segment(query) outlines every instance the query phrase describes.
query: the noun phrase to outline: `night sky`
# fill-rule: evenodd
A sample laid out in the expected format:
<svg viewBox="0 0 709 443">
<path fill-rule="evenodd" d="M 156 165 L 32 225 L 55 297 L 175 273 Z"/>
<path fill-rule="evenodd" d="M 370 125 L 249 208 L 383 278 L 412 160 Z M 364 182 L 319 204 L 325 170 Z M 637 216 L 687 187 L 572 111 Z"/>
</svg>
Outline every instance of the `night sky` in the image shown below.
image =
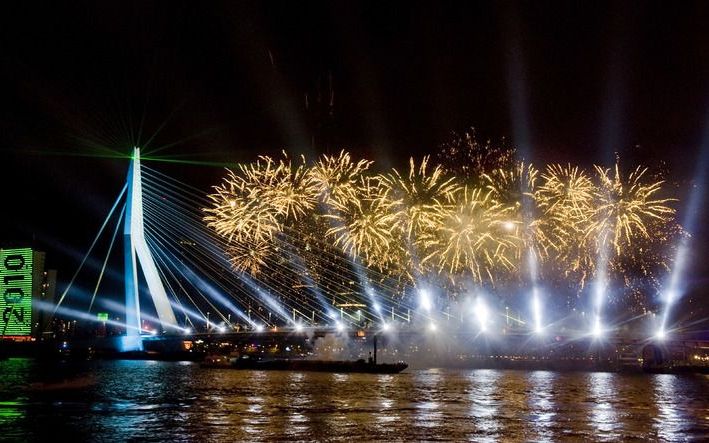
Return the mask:
<svg viewBox="0 0 709 443">
<path fill-rule="evenodd" d="M 59 269 L 61 280 L 68 279 L 81 258 L 68 253 L 85 251 L 126 178 L 127 160 L 101 158 L 97 144 L 127 154 L 134 144 L 155 148 L 167 146 L 160 155 L 199 162 L 222 164 L 253 160 L 259 154 L 276 154 L 282 149 L 311 156 L 346 148 L 385 167 L 400 165 L 410 157 L 433 153 L 453 132 L 475 127 L 482 139 L 507 140 L 536 163 L 563 162 L 611 164 L 617 152 L 625 162 L 665 168 L 672 187 L 685 200 L 695 175 L 702 145 L 709 145 L 709 43 L 709 3 L 705 2 L 441 2 L 418 3 L 362 2 L 119 2 L 20 2 L 4 5 L 0 20 L 0 134 L 1 164 L 0 247 L 31 245 L 48 252 L 49 265 Z M 224 174 L 220 166 L 155 164 L 151 166 L 207 191 Z M 695 294 L 707 289 L 706 228 L 694 231 L 691 279 Z M 687 214 L 679 203 L 680 220 Z"/>
</svg>

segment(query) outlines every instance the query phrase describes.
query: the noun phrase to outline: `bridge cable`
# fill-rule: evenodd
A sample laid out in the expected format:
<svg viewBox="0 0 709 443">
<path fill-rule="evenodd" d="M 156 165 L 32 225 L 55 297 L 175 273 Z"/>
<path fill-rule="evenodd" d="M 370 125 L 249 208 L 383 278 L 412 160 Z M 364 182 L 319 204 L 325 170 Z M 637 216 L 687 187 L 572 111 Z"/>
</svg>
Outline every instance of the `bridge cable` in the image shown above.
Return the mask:
<svg viewBox="0 0 709 443">
<path fill-rule="evenodd" d="M 58 309 L 62 303 L 71 287 L 97 242 L 122 198 L 126 191 L 128 185 L 125 183 L 114 203 L 89 248 L 67 286 L 63 292 L 51 315 L 50 320 L 54 317 Z"/>
<path fill-rule="evenodd" d="M 87 312 L 90 314 L 98 290 L 101 283 L 108 260 L 112 251 L 113 246 L 118 235 L 123 217 L 125 212 L 126 205 L 124 204 L 122 208 L 121 212 L 117 220 L 116 226 L 105 258 L 94 290 L 92 296 Z"/>
</svg>

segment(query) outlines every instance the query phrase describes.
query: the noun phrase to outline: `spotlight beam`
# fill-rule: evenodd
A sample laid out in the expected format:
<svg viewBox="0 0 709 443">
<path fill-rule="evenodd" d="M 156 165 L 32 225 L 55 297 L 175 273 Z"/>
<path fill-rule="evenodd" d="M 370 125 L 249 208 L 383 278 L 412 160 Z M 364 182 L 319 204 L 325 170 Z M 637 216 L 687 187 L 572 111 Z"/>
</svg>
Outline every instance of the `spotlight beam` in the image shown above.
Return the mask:
<svg viewBox="0 0 709 443">
<path fill-rule="evenodd" d="M 685 209 L 685 216 L 683 223 L 685 230 L 690 233 L 695 231 L 697 222 L 702 219 L 700 212 L 703 207 L 708 165 L 707 158 L 709 154 L 709 117 L 705 123 L 705 130 L 697 164 L 693 179 L 694 185 Z M 688 236 L 683 236 L 677 249 L 675 260 L 664 295 L 664 308 L 661 323 L 658 334 L 665 334 L 670 313 L 674 304 L 683 294 L 686 288 L 682 285 L 686 271 L 690 245 Z"/>
</svg>

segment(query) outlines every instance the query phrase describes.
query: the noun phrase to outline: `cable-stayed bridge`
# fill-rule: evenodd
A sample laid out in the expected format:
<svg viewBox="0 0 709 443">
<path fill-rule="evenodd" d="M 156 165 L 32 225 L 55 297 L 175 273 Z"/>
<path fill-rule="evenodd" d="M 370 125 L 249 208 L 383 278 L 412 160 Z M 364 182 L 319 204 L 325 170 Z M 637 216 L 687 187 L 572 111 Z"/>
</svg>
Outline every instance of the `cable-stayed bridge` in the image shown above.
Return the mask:
<svg viewBox="0 0 709 443">
<path fill-rule="evenodd" d="M 59 300 L 53 311 L 72 315 L 63 305 L 72 292 L 72 285 L 102 236 L 109 235 L 111 221 L 115 226 L 88 309 L 89 316 L 100 295 L 98 291 L 111 254 L 121 249 L 115 245 L 121 232 L 123 244 L 125 307 L 108 300 L 103 303 L 125 312 L 125 329 L 124 350 L 140 350 L 142 334 L 172 335 L 205 331 L 233 332 L 236 325 L 242 330 L 258 331 L 276 327 L 298 329 L 316 326 L 333 329 L 384 323 L 388 321 L 410 322 L 412 309 L 393 293 L 397 290 L 384 279 L 366 279 L 354 261 L 345 266 L 340 260 L 328 260 L 326 248 L 302 248 L 297 237 L 287 231 L 274 240 L 279 254 L 265 261 L 265 270 L 258 275 L 232 270 L 226 252 L 231 245 L 204 225 L 202 209 L 210 204 L 201 191 L 141 164 L 140 148 L 134 148 L 126 182 L 85 256 Z M 316 276 L 306 263 L 327 261 L 330 265 L 319 267 Z M 153 325 L 149 330 L 144 327 L 146 321 Z"/>
</svg>

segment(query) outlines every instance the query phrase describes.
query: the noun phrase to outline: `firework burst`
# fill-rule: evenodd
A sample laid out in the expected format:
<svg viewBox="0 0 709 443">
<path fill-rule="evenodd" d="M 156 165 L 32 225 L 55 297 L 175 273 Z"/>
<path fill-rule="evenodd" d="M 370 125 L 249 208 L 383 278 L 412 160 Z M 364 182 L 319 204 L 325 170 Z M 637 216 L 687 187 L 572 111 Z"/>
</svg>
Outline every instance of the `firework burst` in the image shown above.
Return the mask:
<svg viewBox="0 0 709 443">
<path fill-rule="evenodd" d="M 209 196 L 212 205 L 204 210 L 206 224 L 227 241 L 227 251 L 235 270 L 256 274 L 278 257 L 278 267 L 292 267 L 296 277 L 305 265 L 314 279 L 322 277 L 329 282 L 354 261 L 369 268 L 369 277 L 411 285 L 423 278 L 440 275 L 441 284 L 453 289 L 471 281 L 482 285 L 521 284 L 527 250 L 535 254 L 541 275 L 562 287 L 583 288 L 587 279 L 595 274 L 600 248 L 614 252 L 603 263 L 609 277 L 625 287 L 628 299 L 641 299 L 649 286 L 659 287 L 662 273 L 668 269 L 672 241 L 683 233 L 674 220 L 671 199 L 660 198 L 663 182 L 648 179 L 647 169 L 638 168 L 626 176 L 618 168 L 608 169 L 597 167 L 594 177 L 575 165 L 548 165 L 541 174 L 532 164 L 512 163 L 508 155 L 497 162 L 484 148 L 469 143 L 465 154 L 472 163 L 458 176 L 447 175 L 440 165 L 430 165 L 428 156 L 419 163 L 410 158 L 407 170 L 378 175 L 370 171 L 371 160 L 354 160 L 345 150 L 334 156 L 324 155 L 309 167 L 304 158 L 293 161 L 285 155 L 278 160 L 265 156 L 231 171 Z M 285 250 L 300 257 L 300 266 L 282 256 Z"/>
<path fill-rule="evenodd" d="M 274 234 L 280 231 L 281 226 L 278 220 L 278 214 L 276 210 L 263 202 L 253 198 L 253 192 L 241 176 L 237 176 L 233 171 L 228 170 L 227 175 L 222 184 L 214 187 L 214 193 L 207 196 L 213 202 L 213 206 L 203 210 L 208 214 L 205 218 L 207 225 L 228 241 L 249 242 L 264 242 L 272 239 Z"/>
<path fill-rule="evenodd" d="M 600 185 L 596 192 L 597 205 L 585 234 L 595 240 L 598 248 L 605 248 L 609 243 L 618 256 L 622 250 L 630 246 L 634 238 L 641 237 L 645 238 L 649 237 L 647 226 L 651 221 L 668 222 L 672 217 L 675 211 L 666 204 L 673 199 L 662 199 L 656 198 L 663 182 L 659 181 L 647 183 L 644 177 L 648 168 L 638 167 L 625 178 L 619 171 L 619 167 L 617 163 L 613 171 L 597 166 L 595 168 L 599 178 Z"/>
<path fill-rule="evenodd" d="M 510 169 L 496 169 L 491 172 L 482 175 L 483 180 L 492 200 L 506 206 L 514 206 L 520 210 L 528 202 L 526 206 L 530 206 L 534 204 L 535 194 L 537 187 L 538 171 L 533 165 L 520 162 Z"/>
<path fill-rule="evenodd" d="M 258 275 L 263 268 L 267 266 L 266 260 L 272 252 L 272 243 L 264 241 L 248 245 L 246 244 L 238 243 L 228 247 L 227 252 L 231 264 L 234 270 L 241 272 L 247 272 L 253 275 Z"/>
<path fill-rule="evenodd" d="M 415 244 L 424 233 L 434 230 L 440 225 L 443 214 L 441 208 L 455 200 L 455 195 L 461 188 L 452 177 L 446 177 L 442 168 L 438 165 L 429 170 L 428 164 L 429 157 L 424 157 L 417 168 L 414 158 L 410 158 L 408 175 L 402 177 L 396 169 L 390 174 L 383 177 L 382 182 L 388 193 L 394 199 L 391 209 L 395 215 L 394 223 L 396 228 L 410 244 Z"/>
<path fill-rule="evenodd" d="M 509 169 L 496 169 L 487 174 L 483 174 L 482 178 L 486 189 L 490 194 L 491 201 L 509 209 L 509 217 L 504 226 L 509 230 L 513 230 L 523 241 L 518 249 L 517 258 L 521 257 L 522 252 L 531 248 L 540 259 L 544 254 L 540 253 L 547 249 L 548 242 L 543 232 L 539 228 L 539 211 L 537 211 L 537 191 L 538 171 L 533 165 L 519 162 Z"/>
<path fill-rule="evenodd" d="M 303 156 L 299 164 L 295 164 L 283 153 L 284 157 L 277 162 L 270 157 L 262 156 L 257 162 L 240 167 L 247 192 L 250 198 L 261 200 L 263 204 L 272 208 L 282 219 L 295 221 L 311 212 L 315 205 L 317 193 L 316 185 L 308 171 Z"/>
<path fill-rule="evenodd" d="M 388 194 L 388 189 L 382 185 L 381 180 L 370 177 L 366 178 L 361 177 L 358 185 L 356 198 L 349 199 L 342 201 L 332 200 L 332 211 L 323 216 L 330 220 L 332 227 L 326 231 L 326 236 L 333 238 L 336 246 L 341 247 L 344 252 L 352 256 L 364 258 L 367 264 L 382 268 L 389 262 L 395 243 L 393 222 L 395 217 L 389 210 L 392 204 Z"/>
<path fill-rule="evenodd" d="M 539 220 L 537 229 L 541 232 L 540 237 L 545 239 L 544 248 L 546 254 L 553 254 L 556 265 L 567 276 L 573 273 L 578 274 L 582 287 L 595 268 L 595 258 L 585 235 L 594 206 L 595 187 L 590 177 L 576 166 L 565 165 L 549 165 L 542 177 L 543 182 L 537 193 L 537 206 L 544 216 Z"/>
<path fill-rule="evenodd" d="M 360 182 L 360 178 L 367 170 L 373 162 L 365 160 L 361 160 L 357 162 L 352 161 L 350 154 L 342 150 L 338 156 L 333 156 L 323 155 L 320 159 L 309 171 L 310 177 L 315 188 L 319 196 L 324 203 L 328 203 L 332 201 L 340 203 L 357 198 L 358 188 Z"/>
<path fill-rule="evenodd" d="M 432 232 L 428 232 L 423 236 L 424 248 L 428 253 L 422 260 L 422 264 L 432 263 L 439 273 L 447 273 L 452 280 L 459 274 L 470 274 L 477 283 L 489 279 L 490 283 L 495 281 L 493 270 L 498 266 L 511 271 L 515 266 L 508 253 L 518 247 L 519 239 L 514 232 L 506 227 L 511 209 L 490 199 L 490 193 L 479 189 L 464 188 L 459 194 L 455 204 L 441 204 L 438 210 L 441 215 L 441 222 Z"/>
</svg>

